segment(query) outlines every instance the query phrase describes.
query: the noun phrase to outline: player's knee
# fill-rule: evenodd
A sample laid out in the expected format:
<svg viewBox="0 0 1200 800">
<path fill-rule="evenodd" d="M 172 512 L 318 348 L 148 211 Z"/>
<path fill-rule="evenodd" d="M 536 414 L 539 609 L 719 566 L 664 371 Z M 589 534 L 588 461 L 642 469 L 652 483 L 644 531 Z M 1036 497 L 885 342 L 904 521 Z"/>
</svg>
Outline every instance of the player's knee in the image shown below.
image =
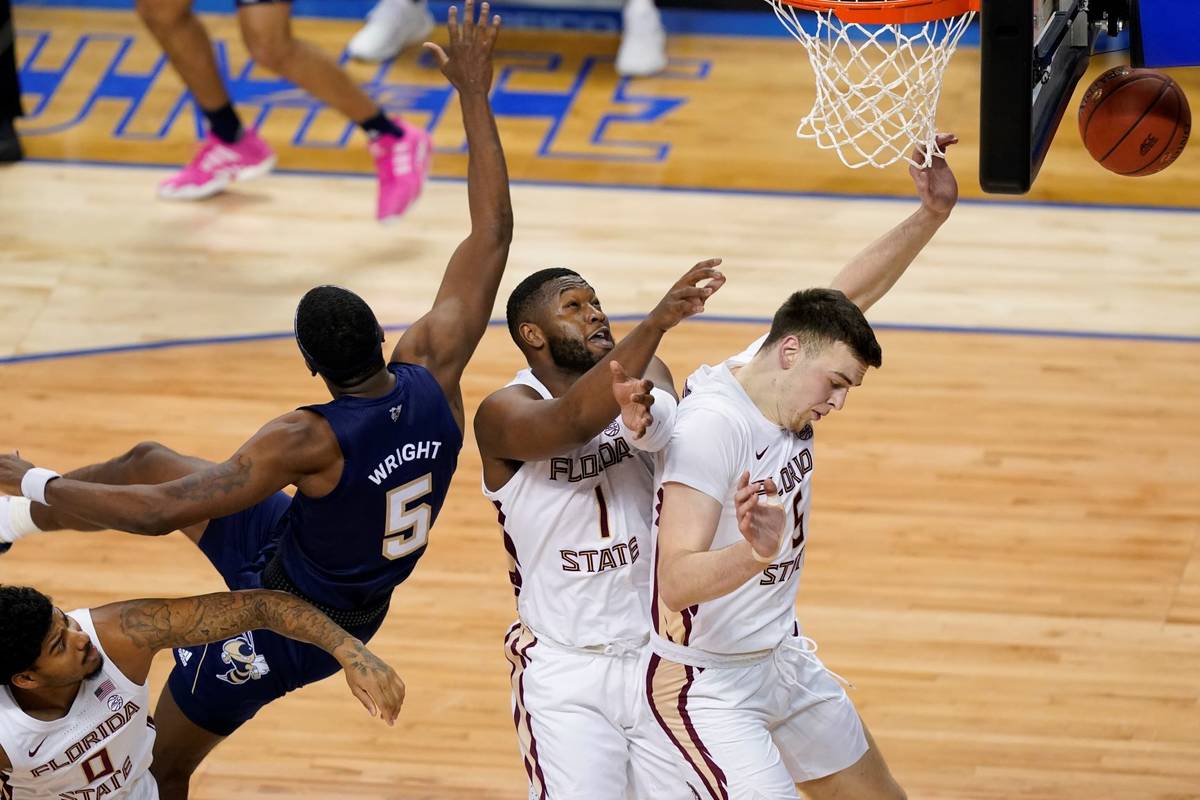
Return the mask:
<svg viewBox="0 0 1200 800">
<path fill-rule="evenodd" d="M 164 455 L 173 454 L 172 450 L 159 442 L 153 441 L 143 441 L 133 446 L 121 459 L 132 465 L 142 466 L 160 459 Z"/>
<path fill-rule="evenodd" d="M 245 43 L 251 56 L 257 64 L 273 72 L 280 73 L 285 71 L 293 49 L 293 40 L 285 34 L 273 31 L 265 33 L 256 31 L 246 33 Z"/>
</svg>

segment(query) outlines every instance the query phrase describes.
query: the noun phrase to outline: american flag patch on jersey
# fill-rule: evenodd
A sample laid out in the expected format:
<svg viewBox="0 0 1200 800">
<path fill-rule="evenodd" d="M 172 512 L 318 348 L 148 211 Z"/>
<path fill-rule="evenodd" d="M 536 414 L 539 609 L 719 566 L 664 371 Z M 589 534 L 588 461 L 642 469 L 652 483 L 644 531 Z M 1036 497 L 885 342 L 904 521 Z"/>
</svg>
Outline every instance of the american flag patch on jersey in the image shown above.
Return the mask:
<svg viewBox="0 0 1200 800">
<path fill-rule="evenodd" d="M 104 700 L 108 695 L 115 691 L 115 686 L 111 679 L 106 679 L 95 689 L 94 693 L 95 697 L 100 700 Z"/>
</svg>

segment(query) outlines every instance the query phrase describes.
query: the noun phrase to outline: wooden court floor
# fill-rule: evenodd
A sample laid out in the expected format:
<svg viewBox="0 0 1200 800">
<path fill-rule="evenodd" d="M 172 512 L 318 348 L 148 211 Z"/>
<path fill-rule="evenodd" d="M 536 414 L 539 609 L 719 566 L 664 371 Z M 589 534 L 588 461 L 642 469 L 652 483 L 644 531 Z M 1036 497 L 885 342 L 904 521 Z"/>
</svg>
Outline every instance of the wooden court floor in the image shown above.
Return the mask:
<svg viewBox="0 0 1200 800">
<path fill-rule="evenodd" d="M 912 798 L 1180 798 L 1200 796 L 1200 429 L 1194 413 L 1200 393 L 1197 248 L 1200 231 L 1192 214 L 963 204 L 894 291 L 871 311 L 885 347 L 885 367 L 853 393 L 847 412 L 822 423 L 812 546 L 799 611 L 829 665 L 856 682 L 856 702 Z M 146 198 L 159 171 L 30 164 L 4 171 L 0 205 L 7 246 L 0 251 L 2 442 L 60 470 L 105 457 L 147 438 L 215 459 L 226 455 L 265 419 L 321 396 L 288 339 L 160 349 L 25 362 L 10 360 L 67 350 L 287 330 L 297 296 L 316 282 L 337 281 L 362 292 L 387 324 L 411 320 L 427 307 L 448 254 L 464 231 L 463 185 L 438 181 L 401 225 L 379 229 L 357 211 L 365 180 L 279 177 L 206 205 L 170 205 Z M 471 439 L 427 559 L 400 590 L 377 645 L 409 682 L 409 699 L 399 727 L 390 731 L 363 715 L 335 678 L 272 707 L 217 751 L 196 780 L 196 797 L 522 798 L 524 778 L 516 753 L 500 639 L 514 611 L 494 515 L 478 493 L 478 457 Z M 521 186 L 514 191 L 518 234 L 502 295 L 537 266 L 566 263 L 590 276 L 612 314 L 641 314 L 693 260 L 724 255 L 731 282 L 710 304 L 712 317 L 763 319 L 792 288 L 825 282 L 859 247 L 906 215 L 913 203 Z M 27 542 L 0 561 L 0 581 L 37 583 L 71 607 L 136 595 L 176 595 L 220 588 L 209 567 L 184 539 L 64 534 Z M 765 323 L 693 322 L 671 335 L 663 349 L 677 375 L 743 347 Z M 466 377 L 468 410 L 520 366 L 502 328 L 492 328 Z M 1102 338 L 1052 337 L 1052 331 L 1093 332 Z M 820 221 L 799 233 L 787 226 L 796 219 Z M 162 686 L 165 658 L 152 677 Z"/>
<path fill-rule="evenodd" d="M 1186 798 L 1200 793 L 1200 563 L 1196 481 L 1200 427 L 1193 412 L 1200 382 L 1196 345 L 891 331 L 881 333 L 886 365 L 852 396 L 847 410 L 821 425 L 812 541 L 798 611 L 829 665 L 858 684 L 852 697 L 913 798 Z M 336 677 L 269 708 L 216 751 L 195 782 L 195 797 L 524 798 L 524 777 L 516 755 L 501 640 L 514 608 L 494 513 L 478 492 L 478 456 L 469 437 L 451 493 L 422 565 L 400 589 L 375 646 L 408 681 L 408 702 L 395 730 L 367 718 Z M 147 437 L 214 459 L 230 452 L 263 418 L 320 396 L 288 340 L 92 356 L 5 366 L 0 431 L 39 463 L 65 468 L 109 455 Z M 148 539 L 115 534 L 58 534 L 23 543 L 0 562 L 0 581 L 38 584 L 66 605 L 94 604 L 133 595 L 174 595 L 220 588 L 209 566 L 182 536 Z M 678 373 L 742 346 L 761 329 L 756 325 L 693 323 L 671 336 L 663 352 Z M 469 408 L 520 366 L 502 328 L 491 329 L 467 377 Z M 164 656 L 151 679 L 161 687 L 167 662 Z"/>
</svg>

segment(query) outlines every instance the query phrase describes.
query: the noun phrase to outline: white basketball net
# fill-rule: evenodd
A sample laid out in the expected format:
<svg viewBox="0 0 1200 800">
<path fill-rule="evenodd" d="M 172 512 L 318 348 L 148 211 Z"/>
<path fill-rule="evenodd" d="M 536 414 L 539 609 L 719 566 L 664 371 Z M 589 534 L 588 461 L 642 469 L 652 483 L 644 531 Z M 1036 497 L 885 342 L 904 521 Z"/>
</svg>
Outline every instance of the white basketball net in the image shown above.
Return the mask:
<svg viewBox="0 0 1200 800">
<path fill-rule="evenodd" d="M 904 159 L 919 167 L 929 167 L 934 156 L 945 157 L 936 144 L 936 114 L 943 74 L 960 38 L 974 17 L 974 12 L 926 23 L 869 25 L 843 22 L 831 11 L 804 12 L 779 0 L 768 0 L 782 24 L 806 49 L 816 76 L 816 96 L 811 112 L 800 122 L 796 137 L 814 139 L 819 148 L 836 150 L 843 163 L 852 169 L 869 165 L 882 168 Z M 923 145 L 924 159 L 911 159 L 915 146 Z"/>
</svg>

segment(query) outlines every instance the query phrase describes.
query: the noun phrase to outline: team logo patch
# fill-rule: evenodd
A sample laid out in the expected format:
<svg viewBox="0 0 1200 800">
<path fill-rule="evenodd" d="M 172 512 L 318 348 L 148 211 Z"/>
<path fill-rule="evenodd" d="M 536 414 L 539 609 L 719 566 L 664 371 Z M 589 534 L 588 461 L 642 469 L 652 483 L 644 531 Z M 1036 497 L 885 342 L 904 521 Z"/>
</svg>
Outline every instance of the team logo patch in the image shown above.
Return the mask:
<svg viewBox="0 0 1200 800">
<path fill-rule="evenodd" d="M 176 652 L 180 665 L 186 668 L 193 655 L 191 651 L 183 648 L 178 648 Z"/>
<path fill-rule="evenodd" d="M 813 429 L 811 424 L 806 424 L 799 433 L 798 435 L 801 440 L 811 440 L 813 436 Z"/>
<path fill-rule="evenodd" d="M 125 702 L 122 696 L 118 694 L 111 694 L 107 700 L 107 705 L 110 711 L 116 712 L 124 708 Z"/>
<path fill-rule="evenodd" d="M 615 437 L 619 433 L 620 429 L 618 421 L 614 420 L 604 430 L 605 434 L 611 437 Z"/>
<path fill-rule="evenodd" d="M 390 409 L 389 410 L 390 417 L 393 422 L 398 420 L 402 413 L 402 405 L 399 405 Z"/>
<path fill-rule="evenodd" d="M 266 659 L 255 652 L 255 647 L 252 632 L 246 632 L 223 643 L 221 650 L 221 661 L 233 668 L 216 677 L 233 685 L 240 685 L 252 680 L 258 680 L 270 672 Z"/>
</svg>

